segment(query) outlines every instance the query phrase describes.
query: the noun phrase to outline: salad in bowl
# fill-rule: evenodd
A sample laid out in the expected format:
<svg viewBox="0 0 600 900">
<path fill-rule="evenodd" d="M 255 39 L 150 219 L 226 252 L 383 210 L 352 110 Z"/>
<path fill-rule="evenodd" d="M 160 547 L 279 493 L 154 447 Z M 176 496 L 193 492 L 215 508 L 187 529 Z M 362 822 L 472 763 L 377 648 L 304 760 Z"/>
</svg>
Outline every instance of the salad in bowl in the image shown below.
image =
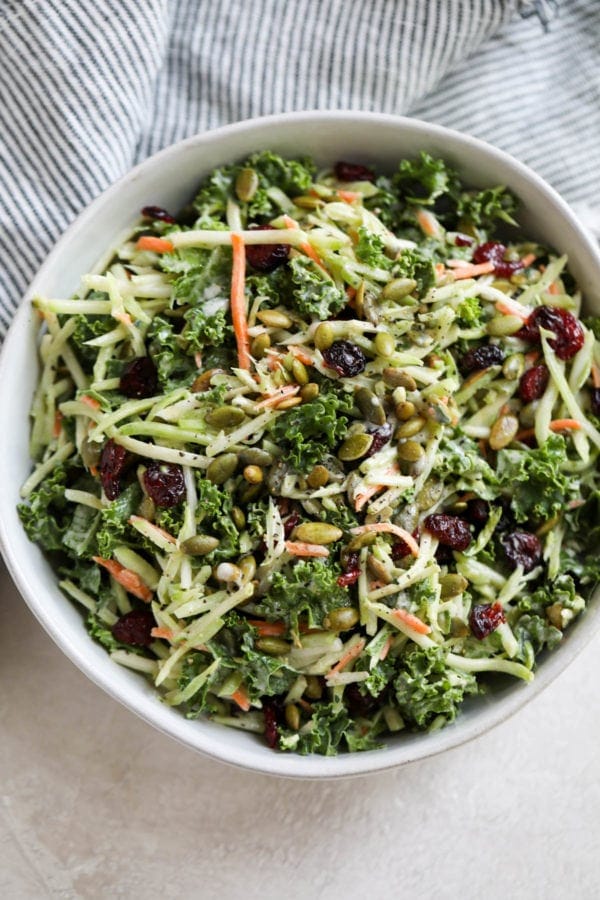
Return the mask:
<svg viewBox="0 0 600 900">
<path fill-rule="evenodd" d="M 517 201 L 504 186 L 471 190 L 445 161 L 425 152 L 400 160 L 385 174 L 352 157 L 319 169 L 309 160 L 263 151 L 212 171 L 183 210 L 146 205 L 137 224 L 82 281 L 74 297 L 34 296 L 40 323 L 38 384 L 32 406 L 31 453 L 36 465 L 22 488 L 19 515 L 30 539 L 44 548 L 65 594 L 80 607 L 92 639 L 104 646 L 114 661 L 148 677 L 167 706 L 260 735 L 269 747 L 301 754 L 372 750 L 390 735 L 439 729 L 456 718 L 466 697 L 485 692 L 497 679 L 533 680 L 540 655 L 561 645 L 572 622 L 583 613 L 600 572 L 597 550 L 600 521 L 600 319 L 581 317 L 581 296 L 565 257 L 521 233 Z"/>
</svg>

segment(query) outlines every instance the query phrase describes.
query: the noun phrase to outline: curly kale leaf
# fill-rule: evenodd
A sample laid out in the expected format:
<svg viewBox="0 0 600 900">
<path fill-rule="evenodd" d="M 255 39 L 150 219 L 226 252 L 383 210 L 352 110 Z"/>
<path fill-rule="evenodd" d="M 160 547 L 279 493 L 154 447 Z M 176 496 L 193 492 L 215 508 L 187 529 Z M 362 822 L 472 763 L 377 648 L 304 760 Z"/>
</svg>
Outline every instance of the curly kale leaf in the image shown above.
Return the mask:
<svg viewBox="0 0 600 900">
<path fill-rule="evenodd" d="M 434 461 L 433 473 L 442 479 L 452 484 L 456 489 L 473 491 L 485 499 L 494 499 L 497 494 L 497 479 L 495 473 L 482 456 L 475 441 L 465 435 L 457 433 L 455 437 L 442 440 Z"/>
<path fill-rule="evenodd" d="M 527 450 L 507 449 L 499 451 L 497 461 L 497 472 L 500 485 L 511 499 L 511 507 L 517 521 L 524 522 L 531 519 L 536 522 L 544 522 L 566 509 L 569 501 L 578 495 L 579 489 L 579 480 L 576 476 L 568 475 L 562 470 L 567 460 L 566 442 L 562 435 L 551 435 L 540 448 Z"/>
<path fill-rule="evenodd" d="M 546 647 L 551 650 L 555 648 L 562 640 L 562 631 L 549 623 L 547 619 L 538 615 L 524 614 L 512 629 L 519 643 L 519 648 L 516 658 L 523 662 L 528 668 L 533 668 L 536 657 Z"/>
<path fill-rule="evenodd" d="M 432 259 L 415 249 L 404 249 L 395 264 L 393 269 L 394 277 L 402 277 L 412 279 L 417 282 L 417 291 L 421 294 L 425 294 L 433 285 L 435 281 L 435 272 Z"/>
<path fill-rule="evenodd" d="M 413 645 L 407 650 L 402 659 L 402 666 L 394 682 L 394 687 L 399 710 L 407 724 L 425 728 L 438 716 L 443 716 L 447 723 L 453 721 L 466 694 L 476 694 L 479 689 L 474 675 L 458 672 L 447 668 L 442 650 L 438 647 L 423 649 Z"/>
<path fill-rule="evenodd" d="M 128 523 L 129 519 L 136 511 L 142 499 L 142 492 L 137 480 L 130 485 L 114 500 L 108 506 L 101 510 L 95 538 L 98 554 L 103 557 L 110 558 L 115 546 L 140 542 L 138 534 L 132 530 Z"/>
<path fill-rule="evenodd" d="M 292 630 L 298 631 L 299 618 L 306 617 L 309 627 L 314 628 L 322 627 L 324 618 L 332 609 L 350 604 L 348 590 L 339 586 L 336 581 L 342 571 L 336 564 L 318 559 L 299 560 L 287 571 L 274 573 L 269 591 L 261 602 L 261 611 L 268 619 L 285 622 Z"/>
<path fill-rule="evenodd" d="M 441 159 L 433 157 L 422 150 L 419 157 L 411 160 L 405 159 L 400 162 L 397 172 L 392 178 L 392 184 L 406 203 L 421 206 L 430 206 L 434 204 L 437 198 L 455 191 L 458 183 L 456 173 Z"/>
<path fill-rule="evenodd" d="M 69 505 L 64 496 L 64 492 L 69 480 L 69 467 L 67 463 L 56 466 L 53 470 L 30 495 L 27 501 L 19 504 L 17 510 L 27 535 L 31 541 L 38 544 L 46 551 L 59 551 L 63 549 L 63 536 L 68 526 L 70 517 L 64 515 Z"/>
<path fill-rule="evenodd" d="M 290 300 L 295 309 L 303 316 L 325 320 L 341 310 L 347 304 L 347 297 L 343 290 L 327 277 L 315 264 L 309 257 L 299 256 L 288 262 L 291 278 L 291 293 Z"/>
<path fill-rule="evenodd" d="M 355 246 L 355 253 L 359 261 L 375 268 L 388 269 L 392 267 L 392 260 L 386 255 L 384 242 L 380 236 L 369 231 L 362 226 L 358 228 L 358 240 Z"/>
<path fill-rule="evenodd" d="M 219 539 L 219 546 L 213 551 L 202 559 L 211 565 L 220 561 L 233 558 L 239 554 L 239 533 L 231 517 L 231 511 L 233 507 L 232 493 L 220 488 L 198 473 L 196 478 L 198 499 L 198 520 L 202 525 L 202 530 L 212 534 Z"/>
<path fill-rule="evenodd" d="M 458 305 L 456 310 L 457 316 L 457 321 L 460 326 L 464 328 L 474 328 L 481 324 L 483 317 L 483 310 L 480 302 L 477 297 L 467 297 Z"/>
<path fill-rule="evenodd" d="M 461 194 L 458 203 L 457 212 L 460 219 L 467 221 L 473 225 L 487 231 L 492 228 L 497 219 L 514 226 L 518 225 L 513 216 L 519 206 L 516 198 L 505 186 L 497 186 L 492 188 L 487 188 L 478 192 L 465 192 Z"/>
<path fill-rule="evenodd" d="M 178 387 L 190 385 L 197 373 L 197 368 L 192 352 L 190 356 L 187 352 L 187 342 L 175 328 L 175 323 L 161 316 L 155 316 L 148 329 L 147 336 L 149 343 L 149 352 L 157 368 L 161 388 L 166 393 Z"/>
<path fill-rule="evenodd" d="M 96 533 L 102 517 L 102 512 L 80 504 L 75 504 L 71 521 L 65 531 L 63 538 L 63 546 L 71 551 L 78 557 L 90 557 L 94 553 L 96 546 Z"/>
<path fill-rule="evenodd" d="M 351 751 L 377 749 L 382 746 L 375 738 L 384 728 L 380 723 L 361 720 L 359 724 L 353 722 L 344 706 L 336 703 L 320 704 L 315 705 L 310 721 L 310 727 L 300 733 L 281 730 L 280 735 L 280 748 L 284 750 L 292 750 L 302 755 L 313 753 L 328 756 L 336 755 L 339 749 L 347 749 Z"/>
<path fill-rule="evenodd" d="M 316 399 L 287 410 L 275 420 L 271 428 L 271 438 L 284 449 L 283 459 L 291 463 L 298 472 L 309 472 L 315 464 L 319 463 L 327 452 L 333 449 L 346 434 L 348 421 L 345 415 L 353 406 L 350 396 L 339 393 L 320 394 Z"/>
</svg>

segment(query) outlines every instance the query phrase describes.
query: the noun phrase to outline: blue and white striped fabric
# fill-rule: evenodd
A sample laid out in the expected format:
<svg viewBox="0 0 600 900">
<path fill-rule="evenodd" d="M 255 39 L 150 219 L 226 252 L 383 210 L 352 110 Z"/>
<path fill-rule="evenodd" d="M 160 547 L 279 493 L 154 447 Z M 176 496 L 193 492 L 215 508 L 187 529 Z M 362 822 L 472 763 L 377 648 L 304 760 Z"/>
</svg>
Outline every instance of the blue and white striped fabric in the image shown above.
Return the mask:
<svg viewBox="0 0 600 900">
<path fill-rule="evenodd" d="M 0 0 L 0 334 L 5 330 L 29 280 L 58 236 L 92 198 L 144 157 L 173 142 L 207 128 L 256 115 L 300 109 L 361 109 L 413 115 L 467 131 L 499 145 L 526 161 L 593 219 L 600 192 L 600 8 L 599 0 L 253 0 L 54 0 Z"/>
</svg>

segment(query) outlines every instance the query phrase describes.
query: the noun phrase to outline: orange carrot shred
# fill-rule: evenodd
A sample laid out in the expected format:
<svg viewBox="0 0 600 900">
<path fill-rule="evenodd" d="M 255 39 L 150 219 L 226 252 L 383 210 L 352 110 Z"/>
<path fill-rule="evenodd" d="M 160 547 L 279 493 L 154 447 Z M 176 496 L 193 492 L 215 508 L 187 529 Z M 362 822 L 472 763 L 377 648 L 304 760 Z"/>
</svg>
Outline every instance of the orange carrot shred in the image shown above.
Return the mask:
<svg viewBox="0 0 600 900">
<path fill-rule="evenodd" d="M 400 609 L 393 609 L 392 615 L 412 630 L 420 634 L 428 634 L 432 631 L 429 625 L 428 625 L 419 618 L 406 610 Z"/>
<path fill-rule="evenodd" d="M 377 523 L 371 523 L 355 527 L 349 530 L 354 534 L 360 534 L 368 532 L 391 533 L 402 539 L 410 549 L 413 556 L 419 556 L 419 546 L 412 534 L 399 526 L 389 522 L 381 522 Z"/>
<path fill-rule="evenodd" d="M 240 687 L 235 692 L 230 695 L 230 697 L 243 711 L 247 712 L 250 708 L 250 701 L 248 696 L 244 688 Z"/>
<path fill-rule="evenodd" d="M 174 251 L 174 244 L 169 240 L 164 238 L 146 235 L 139 238 L 136 243 L 136 249 L 144 251 L 151 251 L 159 253 L 172 252 Z"/>
<path fill-rule="evenodd" d="M 284 400 L 295 396 L 300 390 L 299 385 L 295 384 L 290 384 L 280 387 L 274 394 L 266 396 L 266 398 L 255 404 L 255 409 L 263 409 L 275 407 Z"/>
<path fill-rule="evenodd" d="M 314 359 L 304 350 L 300 347 L 296 345 L 288 345 L 287 350 L 301 362 L 305 365 L 310 366 L 314 364 Z"/>
<path fill-rule="evenodd" d="M 319 557 L 324 558 L 329 556 L 329 552 L 328 548 L 322 545 L 315 544 L 299 541 L 291 541 L 287 540 L 285 544 L 287 551 L 292 555 L 300 557 Z"/>
<path fill-rule="evenodd" d="M 337 197 L 341 200 L 345 202 L 350 204 L 352 203 L 361 197 L 360 192 L 351 191 L 343 190 L 337 190 Z"/>
<path fill-rule="evenodd" d="M 531 314 L 531 310 L 527 308 L 518 302 L 507 297 L 502 300 L 500 300 L 495 303 L 495 307 L 497 311 L 506 315 L 513 315 L 527 322 Z"/>
<path fill-rule="evenodd" d="M 554 432 L 559 432 L 564 430 L 577 431 L 583 427 L 580 422 L 574 419 L 565 418 L 551 421 L 549 425 L 550 430 Z M 519 441 L 526 441 L 535 436 L 535 429 L 531 428 L 520 431 L 516 434 L 514 440 Z"/>
<path fill-rule="evenodd" d="M 243 238 L 238 233 L 231 233 L 231 240 L 233 255 L 233 261 L 230 302 L 232 321 L 236 340 L 239 368 L 249 370 L 251 361 L 246 308 L 245 287 L 245 249 Z"/>
<path fill-rule="evenodd" d="M 387 656 L 391 647 L 392 641 L 391 636 L 388 636 L 384 645 L 379 655 L 379 660 L 383 662 Z"/>
<path fill-rule="evenodd" d="M 552 295 L 556 295 L 560 293 L 560 289 L 559 285 L 555 282 L 553 282 L 548 288 L 548 293 Z"/>
<path fill-rule="evenodd" d="M 54 438 L 58 438 L 60 434 L 62 429 L 62 425 L 63 415 L 60 410 L 56 410 L 54 420 L 53 431 L 52 433 Z"/>
<path fill-rule="evenodd" d="M 86 405 L 95 410 L 99 409 L 101 406 L 100 402 L 96 399 L 86 394 L 83 394 L 80 399 Z"/>
<path fill-rule="evenodd" d="M 594 388 L 600 388 L 600 369 L 594 361 L 591 367 L 592 380 Z"/>
<path fill-rule="evenodd" d="M 521 263 L 523 267 L 528 267 L 535 261 L 536 257 L 534 253 L 529 253 L 521 258 Z"/>
<path fill-rule="evenodd" d="M 331 676 L 340 672 L 353 660 L 361 653 L 365 645 L 365 640 L 361 639 L 342 656 L 341 658 L 327 673 L 325 677 L 330 678 Z"/>
<path fill-rule="evenodd" d="M 451 270 L 455 280 L 470 278 L 485 274 L 491 274 L 494 270 L 494 263 L 491 261 L 487 261 L 479 264 L 470 264 Z"/>
<path fill-rule="evenodd" d="M 154 627 L 151 631 L 151 636 L 157 638 L 161 638 L 170 641 L 173 639 L 174 635 L 173 631 L 171 629 L 164 627 Z"/>
<path fill-rule="evenodd" d="M 417 221 L 419 226 L 425 235 L 431 237 L 437 237 L 440 233 L 440 226 L 434 215 L 428 211 L 423 209 L 419 209 L 416 214 Z"/>
<path fill-rule="evenodd" d="M 114 579 L 125 588 L 125 590 L 137 597 L 145 602 L 150 602 L 153 596 L 152 592 L 136 573 L 124 567 L 116 561 L 107 559 L 97 556 L 91 558 L 99 565 L 105 568 Z"/>
<path fill-rule="evenodd" d="M 274 636 L 276 637 L 281 636 L 286 633 L 286 626 L 284 622 L 269 622 L 261 620 L 255 620 L 248 620 L 248 624 L 252 625 L 257 630 L 261 636 Z"/>
</svg>

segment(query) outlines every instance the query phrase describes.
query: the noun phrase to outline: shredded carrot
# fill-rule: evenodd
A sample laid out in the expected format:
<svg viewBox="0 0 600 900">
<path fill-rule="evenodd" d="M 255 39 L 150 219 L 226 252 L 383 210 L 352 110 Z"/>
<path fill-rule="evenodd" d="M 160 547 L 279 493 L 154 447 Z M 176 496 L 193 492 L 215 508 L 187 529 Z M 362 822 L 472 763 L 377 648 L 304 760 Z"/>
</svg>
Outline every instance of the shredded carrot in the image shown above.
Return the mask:
<svg viewBox="0 0 600 900">
<path fill-rule="evenodd" d="M 322 545 L 309 543 L 300 541 L 291 541 L 287 540 L 285 544 L 287 551 L 292 555 L 300 557 L 320 557 L 324 558 L 329 556 L 329 552 L 328 548 Z"/>
<path fill-rule="evenodd" d="M 297 345 L 292 344 L 287 347 L 288 351 L 294 356 L 301 362 L 305 365 L 310 366 L 314 365 L 314 359 L 304 349 Z"/>
<path fill-rule="evenodd" d="M 93 477 L 97 477 L 99 475 L 99 471 L 96 465 L 90 465 L 89 467 L 89 471 L 90 473 Z"/>
<path fill-rule="evenodd" d="M 524 356 L 527 367 L 531 367 L 535 365 L 535 363 L 539 360 L 540 356 L 540 350 L 532 350 L 527 352 Z"/>
<path fill-rule="evenodd" d="M 331 676 L 340 672 L 361 653 L 365 645 L 365 640 L 361 639 L 343 655 L 339 661 L 328 671 L 325 677 L 330 678 Z"/>
<path fill-rule="evenodd" d="M 100 402 L 96 399 L 87 394 L 83 394 L 80 399 L 86 405 L 95 410 L 99 409 L 101 406 Z"/>
<path fill-rule="evenodd" d="M 356 512 L 360 511 L 371 498 L 381 490 L 383 489 L 384 485 L 370 485 L 362 492 L 356 495 L 354 501 L 354 505 Z"/>
<path fill-rule="evenodd" d="M 290 384 L 280 387 L 274 394 L 266 396 L 266 398 L 255 404 L 255 409 L 263 409 L 275 407 L 285 399 L 295 396 L 300 390 L 299 385 Z"/>
<path fill-rule="evenodd" d="M 419 546 L 414 537 L 408 531 L 393 523 L 387 522 L 382 522 L 378 523 L 370 523 L 350 529 L 353 534 L 360 534 L 368 532 L 391 533 L 405 541 L 411 552 L 415 557 L 419 555 Z"/>
<path fill-rule="evenodd" d="M 435 272 L 436 276 L 436 280 L 439 280 L 445 273 L 445 267 L 443 263 L 437 263 L 434 267 Z"/>
<path fill-rule="evenodd" d="M 432 631 L 429 625 L 428 625 L 419 618 L 406 610 L 400 609 L 393 609 L 392 615 L 412 630 L 420 634 L 428 634 Z"/>
<path fill-rule="evenodd" d="M 141 236 L 136 243 L 136 249 L 144 251 L 151 251 L 159 253 L 173 252 L 174 246 L 170 240 L 164 238 L 152 236 Z"/>
<path fill-rule="evenodd" d="M 235 692 L 230 695 L 230 699 L 232 699 L 243 711 L 247 712 L 250 708 L 250 701 L 248 695 L 243 687 L 239 687 Z"/>
<path fill-rule="evenodd" d="M 125 588 L 125 590 L 142 600 L 146 602 L 150 602 L 153 596 L 152 592 L 141 579 L 138 574 L 126 568 L 114 560 L 110 560 L 97 556 L 91 558 L 99 565 L 105 568 L 115 580 Z"/>
<path fill-rule="evenodd" d="M 308 241 L 303 241 L 298 244 L 299 249 L 313 260 L 319 267 L 325 271 L 327 271 L 321 259 L 316 251 Z M 293 229 L 299 229 L 299 224 L 292 218 L 284 214 L 283 219 L 286 228 Z"/>
<path fill-rule="evenodd" d="M 129 326 L 133 324 L 132 318 L 128 313 L 124 312 L 118 312 L 114 314 L 114 318 L 122 324 L 126 326 Z"/>
<path fill-rule="evenodd" d="M 384 645 L 379 655 L 379 660 L 383 662 L 387 656 L 391 647 L 392 641 L 392 637 L 388 636 Z"/>
<path fill-rule="evenodd" d="M 507 315 L 513 315 L 525 321 L 529 320 L 532 310 L 524 306 L 517 301 L 507 297 L 496 302 L 495 305 L 496 310 L 501 313 Z"/>
<path fill-rule="evenodd" d="M 55 413 L 53 429 L 52 433 L 54 438 L 58 438 L 62 429 L 62 425 L 63 415 L 58 409 Z"/>
<path fill-rule="evenodd" d="M 559 432 L 564 430 L 571 431 L 579 431 L 582 427 L 580 422 L 574 419 L 565 418 L 551 421 L 549 425 L 550 430 L 554 432 Z M 521 441 L 525 441 L 535 436 L 535 429 L 531 428 L 520 431 L 516 434 L 514 440 Z"/>
<path fill-rule="evenodd" d="M 547 290 L 549 294 L 554 295 L 560 294 L 561 292 L 560 288 L 557 282 L 553 282 L 548 288 Z"/>
<path fill-rule="evenodd" d="M 464 265 L 460 268 L 456 268 L 451 271 L 455 280 L 470 278 L 485 274 L 491 274 L 494 270 L 494 263 L 491 261 L 487 261 L 479 264 L 470 264 Z"/>
<path fill-rule="evenodd" d="M 441 233 L 439 222 L 433 214 L 427 210 L 423 209 L 419 209 L 416 214 L 417 221 L 419 226 L 425 235 L 431 237 L 439 237 Z"/>
<path fill-rule="evenodd" d="M 343 190 L 337 190 L 337 197 L 341 200 L 345 202 L 350 204 L 352 203 L 361 197 L 361 193 L 359 192 Z"/>
<path fill-rule="evenodd" d="M 259 633 L 260 636 L 281 636 L 286 633 L 287 628 L 284 622 L 269 622 L 261 620 L 248 620 L 248 624 L 252 625 Z"/>
<path fill-rule="evenodd" d="M 243 238 L 238 233 L 231 233 L 231 240 L 233 255 L 233 261 L 230 302 L 232 321 L 236 340 L 239 368 L 249 370 L 251 362 L 246 308 L 245 287 L 245 249 Z"/>
<path fill-rule="evenodd" d="M 174 635 L 173 631 L 171 629 L 164 627 L 154 627 L 151 631 L 151 636 L 157 638 L 161 638 L 170 641 L 173 639 Z"/>
<path fill-rule="evenodd" d="M 128 520 L 129 524 L 135 525 L 136 522 L 144 522 L 149 529 L 160 535 L 164 539 L 171 543 L 176 543 L 176 538 L 165 530 L 141 516 L 133 515 Z"/>
<path fill-rule="evenodd" d="M 266 352 L 267 360 L 267 364 L 270 371 L 275 371 L 280 367 L 283 354 L 271 349 Z"/>
<path fill-rule="evenodd" d="M 373 579 L 368 582 L 368 587 L 369 591 L 375 590 L 385 586 L 385 582 L 377 579 Z"/>
<path fill-rule="evenodd" d="M 594 388 L 600 388 L 600 369 L 594 361 L 591 367 L 592 380 Z"/>
<path fill-rule="evenodd" d="M 536 258 L 535 254 L 530 253 L 522 257 L 520 261 L 523 267 L 528 267 L 534 262 Z"/>
</svg>

